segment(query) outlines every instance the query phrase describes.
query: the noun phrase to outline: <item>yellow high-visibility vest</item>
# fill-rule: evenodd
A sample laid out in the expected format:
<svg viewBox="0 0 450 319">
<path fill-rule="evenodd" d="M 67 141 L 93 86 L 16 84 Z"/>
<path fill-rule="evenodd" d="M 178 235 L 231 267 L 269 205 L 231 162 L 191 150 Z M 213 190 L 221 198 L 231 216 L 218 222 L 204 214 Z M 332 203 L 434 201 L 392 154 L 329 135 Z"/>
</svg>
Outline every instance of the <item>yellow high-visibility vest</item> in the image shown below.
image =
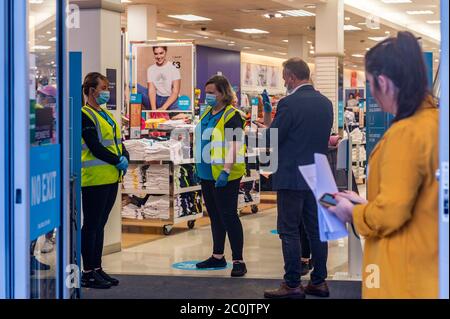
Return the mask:
<svg viewBox="0 0 450 319">
<path fill-rule="evenodd" d="M 121 173 L 115 166 L 105 162 L 95 157 L 89 149 L 82 138 L 82 187 L 91 186 L 105 185 L 117 183 L 121 177 Z M 94 122 L 100 143 L 111 152 L 120 157 L 122 153 L 121 130 L 114 117 L 109 111 L 102 109 L 113 121 L 115 125 L 115 131 L 109 122 L 105 119 L 94 109 L 86 105 L 82 108 L 82 112 Z"/>
<path fill-rule="evenodd" d="M 225 161 L 229 152 L 229 146 L 225 139 L 226 135 L 225 128 L 225 124 L 232 119 L 237 112 L 242 117 L 241 113 L 237 109 L 230 105 L 225 108 L 225 109 L 223 114 L 212 131 L 210 145 L 210 154 L 212 173 L 214 180 L 217 180 L 224 168 Z M 246 173 L 245 155 L 246 149 L 245 140 L 241 141 L 237 141 L 241 144 L 239 148 L 235 163 L 234 163 L 230 172 L 229 181 L 232 181 L 243 177 Z M 196 138 L 201 138 L 201 122 L 208 113 L 213 110 L 209 106 L 201 117 L 196 130 Z M 202 152 L 202 149 L 197 149 L 196 152 Z M 244 131 L 245 124 L 245 120 L 242 128 Z"/>
</svg>

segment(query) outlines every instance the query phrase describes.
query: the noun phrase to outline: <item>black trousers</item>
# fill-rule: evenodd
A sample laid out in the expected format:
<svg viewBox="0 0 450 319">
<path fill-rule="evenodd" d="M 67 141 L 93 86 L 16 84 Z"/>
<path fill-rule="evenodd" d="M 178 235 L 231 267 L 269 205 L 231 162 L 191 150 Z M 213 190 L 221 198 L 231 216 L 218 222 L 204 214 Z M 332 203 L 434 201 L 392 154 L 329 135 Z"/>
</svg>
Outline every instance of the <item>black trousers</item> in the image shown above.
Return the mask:
<svg viewBox="0 0 450 319">
<path fill-rule="evenodd" d="M 115 203 L 118 191 L 118 183 L 106 185 L 85 187 L 82 188 L 83 222 L 81 244 L 84 270 L 87 271 L 101 268 L 104 237 L 104 228 L 108 220 L 109 215 Z"/>
<path fill-rule="evenodd" d="M 303 222 L 301 223 L 300 234 L 301 250 L 302 254 L 302 258 L 306 259 L 310 259 L 311 255 L 311 251 L 309 241 Z"/>
<path fill-rule="evenodd" d="M 320 237 L 318 225 L 317 204 L 314 196 L 312 192 L 308 190 L 303 191 L 281 190 L 277 192 L 278 220 L 278 231 L 282 242 L 282 246 L 285 268 L 285 274 L 284 279 L 288 286 L 293 288 L 299 286 L 301 282 L 301 266 L 300 262 L 302 249 L 301 244 L 302 221 L 309 241 L 314 265 L 314 269 L 311 274 L 311 282 L 316 285 L 324 282 L 327 277 L 327 268 L 328 244 L 320 241 Z"/>
<path fill-rule="evenodd" d="M 228 235 L 232 252 L 232 256 L 233 260 L 243 260 L 243 244 L 244 240 L 242 224 L 238 215 L 238 202 L 239 188 L 241 179 L 230 181 L 224 188 L 216 188 L 214 181 L 201 180 L 201 185 L 206 207 L 211 221 L 211 227 L 213 239 L 213 254 L 224 254 L 225 243 L 226 235 Z"/>
</svg>

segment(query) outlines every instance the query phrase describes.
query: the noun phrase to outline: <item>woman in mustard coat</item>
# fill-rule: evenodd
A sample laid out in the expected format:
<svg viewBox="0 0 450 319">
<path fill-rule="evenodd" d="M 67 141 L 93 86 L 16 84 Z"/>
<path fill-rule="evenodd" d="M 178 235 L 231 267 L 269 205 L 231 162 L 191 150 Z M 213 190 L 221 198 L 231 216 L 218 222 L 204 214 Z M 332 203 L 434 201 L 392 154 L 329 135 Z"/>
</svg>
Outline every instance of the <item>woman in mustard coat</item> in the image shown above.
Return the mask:
<svg viewBox="0 0 450 319">
<path fill-rule="evenodd" d="M 368 173 L 368 202 L 354 193 L 341 193 L 336 195 L 338 205 L 330 210 L 340 219 L 345 222 L 353 222 L 356 229 L 365 239 L 363 265 L 363 298 L 438 298 L 438 183 L 435 176 L 438 165 L 438 152 L 439 116 L 437 107 L 428 90 L 427 75 L 421 48 L 415 37 L 410 32 L 400 32 L 397 38 L 390 38 L 382 42 L 369 51 L 366 56 L 366 72 L 372 93 L 381 108 L 385 111 L 395 115 L 392 125 L 372 152 L 369 162 Z M 350 201 L 360 203 L 354 206 Z"/>
</svg>

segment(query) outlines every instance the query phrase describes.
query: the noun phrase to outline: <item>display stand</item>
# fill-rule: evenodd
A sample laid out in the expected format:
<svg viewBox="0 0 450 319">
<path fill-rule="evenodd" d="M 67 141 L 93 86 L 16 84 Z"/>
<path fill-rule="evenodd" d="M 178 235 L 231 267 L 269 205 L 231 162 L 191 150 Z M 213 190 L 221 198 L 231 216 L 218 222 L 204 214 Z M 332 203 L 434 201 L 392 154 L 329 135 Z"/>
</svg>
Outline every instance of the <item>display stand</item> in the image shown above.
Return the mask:
<svg viewBox="0 0 450 319">
<path fill-rule="evenodd" d="M 366 175 L 365 173 L 361 173 L 361 168 L 365 169 L 367 161 L 367 154 L 365 157 L 361 156 L 361 150 L 366 148 L 365 147 L 366 143 L 364 142 L 353 142 L 352 145 L 353 168 L 354 175 L 356 180 L 358 184 L 364 184 L 366 179 Z M 354 151 L 356 152 L 356 156 L 355 157 L 353 153 Z"/>
<path fill-rule="evenodd" d="M 180 217 L 175 213 L 175 207 L 178 195 L 188 193 L 197 193 L 201 196 L 201 186 L 197 185 L 190 187 L 177 187 L 175 183 L 175 170 L 177 166 L 188 164 L 193 164 L 194 160 L 188 160 L 176 163 L 172 161 L 153 161 L 149 162 L 145 161 L 130 161 L 130 164 L 145 165 L 169 165 L 169 188 L 165 190 L 150 190 L 122 189 L 122 195 L 135 195 L 139 196 L 154 195 L 167 195 L 169 198 L 169 219 L 133 219 L 123 218 L 123 225 L 126 226 L 151 227 L 162 227 L 164 235 L 169 235 L 171 232 L 174 225 L 180 224 L 186 222 L 189 228 L 190 229 L 194 228 L 196 220 L 203 217 L 203 208 L 201 208 L 201 212 L 191 215 Z"/>
</svg>

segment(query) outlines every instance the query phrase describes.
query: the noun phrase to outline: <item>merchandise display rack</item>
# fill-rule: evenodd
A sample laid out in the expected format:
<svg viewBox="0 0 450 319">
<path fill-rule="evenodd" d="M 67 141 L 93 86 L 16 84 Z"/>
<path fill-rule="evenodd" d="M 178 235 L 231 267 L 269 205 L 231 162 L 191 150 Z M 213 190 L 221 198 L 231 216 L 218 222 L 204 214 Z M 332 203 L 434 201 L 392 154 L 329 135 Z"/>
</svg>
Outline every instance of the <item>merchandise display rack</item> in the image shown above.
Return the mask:
<svg viewBox="0 0 450 319">
<path fill-rule="evenodd" d="M 255 158 L 255 167 L 248 169 L 246 176 L 243 177 L 241 181 L 242 184 L 249 183 L 253 183 L 252 190 L 253 194 L 256 195 L 256 199 L 252 197 L 252 201 L 240 203 L 238 205 L 238 213 L 242 214 L 244 208 L 249 207 L 251 208 L 251 213 L 254 214 L 258 213 L 259 209 L 259 206 L 261 202 L 261 185 L 260 181 L 259 158 L 259 150 L 255 148 L 251 153 L 247 153 L 246 156 L 247 160 L 251 158 Z"/>
<path fill-rule="evenodd" d="M 363 184 L 365 182 L 366 178 L 366 174 L 361 174 L 360 171 L 361 168 L 366 168 L 367 158 L 367 154 L 365 158 L 361 157 L 361 148 L 365 149 L 366 145 L 366 142 L 352 142 L 353 170 L 355 178 L 359 184 Z M 354 148 L 356 151 L 356 156 L 353 156 L 353 152 Z"/>
<path fill-rule="evenodd" d="M 186 222 L 189 229 L 193 229 L 195 226 L 195 221 L 203 217 L 203 206 L 202 211 L 196 214 L 178 217 L 175 212 L 175 205 L 178 195 L 193 192 L 201 192 L 201 186 L 199 185 L 188 187 L 177 187 L 175 183 L 175 170 L 177 166 L 194 163 L 193 159 L 177 162 L 165 160 L 157 161 L 130 160 L 130 164 L 141 165 L 169 165 L 169 188 L 166 190 L 150 190 L 122 189 L 122 195 L 138 195 L 142 196 L 149 195 L 167 195 L 169 198 L 169 219 L 142 219 L 144 220 L 122 218 L 122 226 L 129 226 L 152 227 L 162 227 L 164 235 L 169 235 L 175 225 L 176 225 Z"/>
</svg>

